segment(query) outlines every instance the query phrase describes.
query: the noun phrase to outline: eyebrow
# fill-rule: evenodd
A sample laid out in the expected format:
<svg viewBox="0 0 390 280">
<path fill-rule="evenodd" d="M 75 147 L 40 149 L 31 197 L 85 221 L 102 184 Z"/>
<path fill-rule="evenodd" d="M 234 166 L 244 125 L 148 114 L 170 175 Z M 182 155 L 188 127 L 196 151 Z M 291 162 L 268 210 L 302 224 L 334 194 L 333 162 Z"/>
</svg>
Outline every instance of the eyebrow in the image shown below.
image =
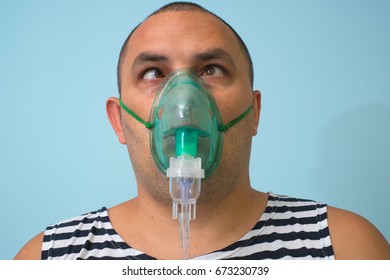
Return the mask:
<svg viewBox="0 0 390 280">
<path fill-rule="evenodd" d="M 197 53 L 191 58 L 196 61 L 205 62 L 218 59 L 224 60 L 228 63 L 233 67 L 235 67 L 234 59 L 229 53 L 222 49 L 218 48 L 212 48 L 214 49 L 209 49 L 199 53 Z M 169 58 L 164 55 L 152 52 L 141 52 L 134 60 L 132 65 L 132 69 L 135 70 L 142 65 L 146 63 L 153 62 L 168 62 Z"/>
<path fill-rule="evenodd" d="M 168 57 L 167 57 L 164 55 L 162 55 L 150 52 L 142 52 L 135 58 L 132 65 L 132 69 L 134 70 L 141 65 L 150 62 L 164 62 L 168 61 Z"/>
<path fill-rule="evenodd" d="M 227 61 L 231 66 L 235 67 L 235 64 L 233 58 L 229 53 L 222 49 L 218 48 L 213 48 L 215 49 L 210 49 L 195 55 L 194 58 L 199 61 L 205 62 L 206 61 L 217 59 L 221 59 Z"/>
</svg>

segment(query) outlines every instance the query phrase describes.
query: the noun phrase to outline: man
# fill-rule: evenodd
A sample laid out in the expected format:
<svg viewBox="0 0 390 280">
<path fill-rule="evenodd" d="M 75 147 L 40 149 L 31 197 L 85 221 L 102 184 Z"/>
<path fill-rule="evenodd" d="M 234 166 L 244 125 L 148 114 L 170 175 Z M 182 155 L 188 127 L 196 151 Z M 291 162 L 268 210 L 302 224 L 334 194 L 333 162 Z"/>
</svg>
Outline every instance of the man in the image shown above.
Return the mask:
<svg viewBox="0 0 390 280">
<path fill-rule="evenodd" d="M 193 69 L 212 93 L 223 123 L 236 123 L 224 132 L 224 142 L 219 163 L 211 175 L 202 181 L 202 188 L 197 204 L 196 219 L 191 221 L 191 235 L 188 257 L 198 259 L 270 259 L 285 258 L 322 259 L 390 259 L 389 244 L 376 228 L 365 219 L 353 213 L 314 202 L 259 192 L 251 187 L 249 173 L 249 162 L 252 137 L 256 135 L 259 121 L 261 99 L 259 91 L 253 89 L 253 75 L 252 64 L 248 51 L 241 39 L 229 25 L 213 14 L 197 5 L 189 3 L 172 3 L 155 12 L 133 30 L 123 46 L 118 65 L 118 83 L 121 99 L 111 97 L 107 102 L 107 114 L 120 143 L 126 144 L 135 173 L 138 192 L 137 197 L 107 210 L 103 209 L 64 221 L 50 227 L 27 243 L 17 255 L 17 259 L 183 259 L 178 222 L 172 219 L 172 199 L 168 189 L 168 180 L 165 174 L 157 167 L 149 145 L 150 132 L 154 124 L 147 122 L 158 88 L 171 73 L 177 74 L 177 69 Z"/>
</svg>

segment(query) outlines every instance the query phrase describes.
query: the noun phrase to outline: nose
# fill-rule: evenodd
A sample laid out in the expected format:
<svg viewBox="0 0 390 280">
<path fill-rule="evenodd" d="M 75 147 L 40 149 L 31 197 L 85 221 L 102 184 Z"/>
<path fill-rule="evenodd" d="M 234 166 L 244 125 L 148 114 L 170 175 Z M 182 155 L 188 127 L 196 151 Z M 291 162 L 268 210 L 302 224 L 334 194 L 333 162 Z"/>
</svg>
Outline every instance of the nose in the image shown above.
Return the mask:
<svg viewBox="0 0 390 280">
<path fill-rule="evenodd" d="M 182 118 L 188 117 L 192 115 L 194 111 L 194 103 L 196 103 L 192 100 L 186 100 L 188 101 L 184 104 L 178 106 L 180 107 L 178 108 L 179 112 L 179 116 Z"/>
</svg>

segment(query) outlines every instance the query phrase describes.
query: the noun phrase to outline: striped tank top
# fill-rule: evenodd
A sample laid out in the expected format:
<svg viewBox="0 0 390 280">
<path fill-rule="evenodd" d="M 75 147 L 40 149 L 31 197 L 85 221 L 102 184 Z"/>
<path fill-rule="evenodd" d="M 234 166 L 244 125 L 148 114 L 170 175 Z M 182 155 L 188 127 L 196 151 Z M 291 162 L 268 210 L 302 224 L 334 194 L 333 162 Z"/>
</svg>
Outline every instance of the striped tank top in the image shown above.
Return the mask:
<svg viewBox="0 0 390 280">
<path fill-rule="evenodd" d="M 335 259 L 330 238 L 327 220 L 327 206 L 313 201 L 288 197 L 269 193 L 266 209 L 254 227 L 239 240 L 220 250 L 193 258 L 197 260 L 218 259 L 256 260 L 265 259 Z M 107 210 L 104 206 L 101 210 L 92 212 L 48 226 L 45 232 L 42 247 L 42 259 L 54 260 L 59 259 L 114 259 L 153 260 L 154 258 L 128 245 L 117 233 L 110 222 Z"/>
</svg>

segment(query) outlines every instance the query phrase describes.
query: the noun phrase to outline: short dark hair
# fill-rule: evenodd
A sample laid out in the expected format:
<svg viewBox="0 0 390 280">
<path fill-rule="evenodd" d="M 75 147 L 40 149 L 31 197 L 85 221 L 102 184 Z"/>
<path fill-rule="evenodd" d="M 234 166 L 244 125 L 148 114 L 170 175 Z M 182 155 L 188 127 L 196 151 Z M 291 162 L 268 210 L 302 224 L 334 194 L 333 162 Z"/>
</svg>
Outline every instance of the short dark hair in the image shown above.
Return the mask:
<svg viewBox="0 0 390 280">
<path fill-rule="evenodd" d="M 163 6 L 146 17 L 146 19 L 136 26 L 130 33 L 126 39 L 121 49 L 117 66 L 117 79 L 119 94 L 121 94 L 121 67 L 127 50 L 128 42 L 135 31 L 144 21 L 153 16 L 160 13 L 176 11 L 194 11 L 198 12 L 207 13 L 217 18 L 225 24 L 233 33 L 237 39 L 240 47 L 242 50 L 247 61 L 248 65 L 249 76 L 252 87 L 254 82 L 254 73 L 252 60 L 250 54 L 246 45 L 242 39 L 234 29 L 228 23 L 218 16 L 210 11 L 197 4 L 190 2 L 183 2 L 179 1 L 170 3 Z"/>
</svg>

